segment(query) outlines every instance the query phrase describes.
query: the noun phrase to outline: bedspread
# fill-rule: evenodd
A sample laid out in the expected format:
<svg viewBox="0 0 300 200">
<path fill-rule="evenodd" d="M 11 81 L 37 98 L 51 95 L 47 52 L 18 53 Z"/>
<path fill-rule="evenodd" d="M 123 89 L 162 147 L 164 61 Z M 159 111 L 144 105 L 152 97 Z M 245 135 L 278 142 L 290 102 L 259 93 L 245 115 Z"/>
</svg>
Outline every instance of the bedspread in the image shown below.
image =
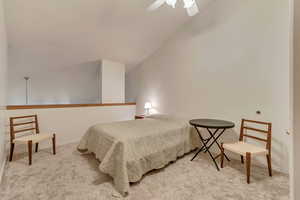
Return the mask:
<svg viewBox="0 0 300 200">
<path fill-rule="evenodd" d="M 82 152 L 89 153 L 93 152 L 100 161 L 99 169 L 113 178 L 115 187 L 122 195 L 126 194 L 129 190 L 129 183 L 139 181 L 143 175 L 151 170 L 162 168 L 170 162 L 175 160 L 186 153 L 196 148 L 198 144 L 198 138 L 192 130 L 187 121 L 170 118 L 147 118 L 142 120 L 136 120 L 99 124 L 91 127 L 82 138 L 78 146 L 78 150 Z"/>
</svg>

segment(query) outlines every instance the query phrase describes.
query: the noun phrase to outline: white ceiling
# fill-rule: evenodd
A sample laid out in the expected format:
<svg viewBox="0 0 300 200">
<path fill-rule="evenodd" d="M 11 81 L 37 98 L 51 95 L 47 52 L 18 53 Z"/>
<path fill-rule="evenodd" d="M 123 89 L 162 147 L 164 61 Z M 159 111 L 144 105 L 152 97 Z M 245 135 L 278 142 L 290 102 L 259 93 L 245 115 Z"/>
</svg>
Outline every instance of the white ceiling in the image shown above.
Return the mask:
<svg viewBox="0 0 300 200">
<path fill-rule="evenodd" d="M 125 63 L 128 68 L 135 66 L 146 58 L 162 45 L 162 43 L 184 23 L 191 18 L 187 16 L 185 9 L 180 6 L 175 9 L 165 6 L 154 12 L 147 12 L 146 9 L 154 0 L 25 0 L 5 0 L 5 7 L 9 44 L 9 63 L 11 67 L 51 68 L 56 67 L 66 67 L 96 60 L 103 59 L 109 59 Z"/>
</svg>

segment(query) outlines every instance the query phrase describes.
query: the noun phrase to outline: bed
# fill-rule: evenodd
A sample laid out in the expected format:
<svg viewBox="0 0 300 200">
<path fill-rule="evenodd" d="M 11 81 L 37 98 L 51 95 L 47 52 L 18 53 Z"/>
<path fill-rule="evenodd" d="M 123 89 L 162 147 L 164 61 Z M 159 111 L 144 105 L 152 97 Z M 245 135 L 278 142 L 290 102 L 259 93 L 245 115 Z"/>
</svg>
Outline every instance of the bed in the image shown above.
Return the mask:
<svg viewBox="0 0 300 200">
<path fill-rule="evenodd" d="M 109 175 L 113 178 L 115 187 L 123 196 L 129 192 L 129 182 L 138 182 L 144 174 L 154 169 L 158 169 L 163 167 L 172 161 L 196 148 L 199 144 L 199 140 L 186 120 L 182 120 L 164 115 L 154 115 L 141 120 L 136 120 L 99 124 L 90 127 L 86 133 L 82 138 L 78 146 L 78 150 L 83 153 L 94 153 L 97 159 L 101 161 L 99 167 L 100 171 Z"/>
</svg>

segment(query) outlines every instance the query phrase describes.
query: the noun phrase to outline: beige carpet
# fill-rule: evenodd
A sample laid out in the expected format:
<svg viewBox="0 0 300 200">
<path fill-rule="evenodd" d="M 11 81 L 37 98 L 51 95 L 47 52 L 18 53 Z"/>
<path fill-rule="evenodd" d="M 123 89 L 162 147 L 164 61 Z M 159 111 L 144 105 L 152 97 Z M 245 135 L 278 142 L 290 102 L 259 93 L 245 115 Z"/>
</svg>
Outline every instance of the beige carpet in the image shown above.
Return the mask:
<svg viewBox="0 0 300 200">
<path fill-rule="evenodd" d="M 208 158 L 206 154 L 202 154 L 192 162 L 189 161 L 193 154 L 187 155 L 163 169 L 154 171 L 146 175 L 140 182 L 131 185 L 130 192 L 128 196 L 124 198 L 117 192 L 114 189 L 111 178 L 102 173 L 97 169 L 98 163 L 92 155 L 80 155 L 76 150 L 76 144 L 70 144 L 58 148 L 56 156 L 51 155 L 51 150 L 43 150 L 38 153 L 33 153 L 33 165 L 29 167 L 27 164 L 27 154 L 16 154 L 13 162 L 7 164 L 0 190 L 0 200 L 46 200 L 50 199 L 61 200 L 108 200 L 113 199 L 148 200 L 287 200 L 289 192 L 288 176 L 275 171 L 272 179 L 268 175 L 266 168 L 252 167 L 252 182 L 249 186 L 246 183 L 243 165 L 236 161 L 226 162 L 226 167 L 219 172 L 217 172 L 213 164 Z"/>
</svg>

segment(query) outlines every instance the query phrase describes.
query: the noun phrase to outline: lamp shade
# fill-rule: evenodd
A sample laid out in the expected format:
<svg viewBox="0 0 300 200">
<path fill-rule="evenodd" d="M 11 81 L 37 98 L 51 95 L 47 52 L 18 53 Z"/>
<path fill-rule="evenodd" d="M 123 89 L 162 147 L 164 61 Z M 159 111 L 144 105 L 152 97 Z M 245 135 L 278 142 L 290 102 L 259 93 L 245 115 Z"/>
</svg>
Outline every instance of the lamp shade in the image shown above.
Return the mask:
<svg viewBox="0 0 300 200">
<path fill-rule="evenodd" d="M 150 102 L 146 102 L 144 108 L 147 109 L 151 109 L 152 108 L 152 104 Z"/>
</svg>

